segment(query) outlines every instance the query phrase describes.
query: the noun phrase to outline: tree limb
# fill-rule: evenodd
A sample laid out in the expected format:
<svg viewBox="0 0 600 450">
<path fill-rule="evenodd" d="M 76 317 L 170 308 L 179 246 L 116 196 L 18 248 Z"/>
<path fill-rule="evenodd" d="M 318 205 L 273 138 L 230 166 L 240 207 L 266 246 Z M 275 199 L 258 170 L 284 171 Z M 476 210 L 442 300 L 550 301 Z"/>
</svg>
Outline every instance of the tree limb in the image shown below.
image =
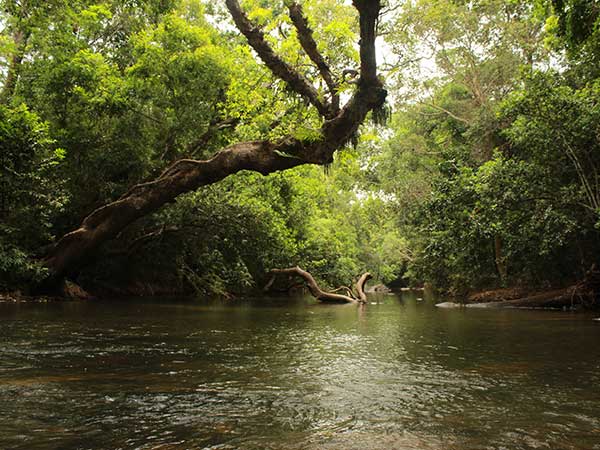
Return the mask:
<svg viewBox="0 0 600 450">
<path fill-rule="evenodd" d="M 50 279 L 57 279 L 71 272 L 78 270 L 80 265 L 103 244 L 114 237 L 135 220 L 152 213 L 182 194 L 219 181 L 242 170 L 254 171 L 264 175 L 304 164 L 327 164 L 332 162 L 334 152 L 350 140 L 371 110 L 381 107 L 385 101 L 387 93 L 376 75 L 374 37 L 380 2 L 375 0 L 354 1 L 359 10 L 361 27 L 361 60 L 360 78 L 355 93 L 334 118 L 325 121 L 320 131 L 322 137 L 303 141 L 289 136 L 277 142 L 265 141 L 253 141 L 234 144 L 216 153 L 212 158 L 205 160 L 182 159 L 169 166 L 156 180 L 135 185 L 119 199 L 97 209 L 85 218 L 79 228 L 63 236 L 52 248 L 42 262 L 49 269 Z M 226 0 L 240 29 L 271 71 L 285 81 L 299 93 L 305 92 L 313 101 L 316 107 L 324 112 L 324 107 L 315 95 L 314 88 L 276 56 L 264 40 L 262 32 L 254 28 L 242 12 L 236 0 Z"/>
<path fill-rule="evenodd" d="M 359 13 L 360 39 L 360 72 L 361 80 L 366 83 L 377 83 L 377 69 L 375 43 L 376 35 L 376 28 L 378 21 L 381 6 L 379 1 L 367 0 L 353 0 L 353 4 Z"/>
<path fill-rule="evenodd" d="M 302 6 L 294 2 L 288 5 L 289 13 L 293 23 L 297 30 L 298 38 L 301 45 L 311 60 L 317 67 L 331 94 L 331 105 L 332 113 L 339 112 L 340 102 L 337 83 L 335 81 L 328 65 L 319 51 L 316 43 L 313 37 L 313 31 L 309 26 L 307 18 L 304 16 Z"/>
<path fill-rule="evenodd" d="M 456 120 L 464 123 L 468 125 L 470 125 L 470 121 L 459 116 L 444 108 L 433 103 L 424 102 L 420 102 L 423 106 L 428 106 L 441 112 L 442 113 L 446 114 L 452 118 Z"/>
<path fill-rule="evenodd" d="M 205 148 L 213 137 L 220 131 L 226 129 L 235 128 L 239 124 L 240 120 L 239 118 L 229 118 L 219 121 L 215 119 L 210 123 L 208 128 L 205 133 L 193 142 L 187 147 L 186 152 L 188 155 L 193 156 L 199 151 Z"/>
<path fill-rule="evenodd" d="M 251 22 L 241 8 L 237 0 L 226 0 L 226 5 L 238 29 L 247 39 L 249 44 L 257 53 L 260 58 L 271 71 L 276 76 L 286 82 L 290 89 L 306 98 L 318 111 L 320 115 L 327 118 L 331 117 L 330 108 L 319 97 L 319 93 L 306 78 L 295 70 L 275 53 L 265 39 L 262 30 Z"/>
<path fill-rule="evenodd" d="M 346 286 L 341 286 L 337 288 L 330 291 L 332 293 L 336 293 L 342 291 L 344 291 L 348 297 L 356 298 L 353 292 L 352 293 L 352 289 Z"/>
</svg>

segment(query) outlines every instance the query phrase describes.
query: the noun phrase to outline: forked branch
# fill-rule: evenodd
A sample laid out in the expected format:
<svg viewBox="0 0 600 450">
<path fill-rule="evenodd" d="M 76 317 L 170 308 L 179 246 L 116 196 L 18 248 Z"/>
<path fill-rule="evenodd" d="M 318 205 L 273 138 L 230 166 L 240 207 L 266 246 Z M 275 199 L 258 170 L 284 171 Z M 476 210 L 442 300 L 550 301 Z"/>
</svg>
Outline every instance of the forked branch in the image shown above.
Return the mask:
<svg viewBox="0 0 600 450">
<path fill-rule="evenodd" d="M 326 117 L 330 117 L 330 109 L 319 97 L 319 93 L 308 79 L 294 69 L 275 53 L 265 38 L 262 30 L 250 21 L 240 6 L 237 0 L 226 0 L 226 5 L 238 29 L 246 38 L 249 44 L 256 52 L 260 58 L 275 76 L 286 82 L 290 89 L 304 97 L 316 108 L 321 116 Z"/>
<path fill-rule="evenodd" d="M 371 278 L 371 274 L 367 272 L 361 276 L 356 285 L 356 290 L 359 295 L 357 299 L 348 288 L 348 295 L 325 291 L 320 288 L 312 275 L 308 272 L 297 266 L 296 267 L 283 269 L 273 269 L 269 272 L 274 275 L 278 274 L 282 274 L 298 276 L 304 279 L 305 283 L 309 290 L 312 296 L 319 300 L 324 302 L 343 303 L 365 303 L 367 300 L 366 295 L 364 292 L 364 286 L 367 280 Z M 273 283 L 273 278 L 270 279 L 269 285 Z"/>
</svg>

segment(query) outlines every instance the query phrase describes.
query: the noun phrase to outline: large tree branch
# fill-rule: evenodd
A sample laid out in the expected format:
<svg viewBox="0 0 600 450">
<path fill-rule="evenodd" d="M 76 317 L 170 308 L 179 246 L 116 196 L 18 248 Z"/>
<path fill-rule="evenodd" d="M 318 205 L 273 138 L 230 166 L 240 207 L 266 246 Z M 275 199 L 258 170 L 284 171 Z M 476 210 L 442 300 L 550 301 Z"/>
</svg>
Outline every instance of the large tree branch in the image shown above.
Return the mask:
<svg viewBox="0 0 600 450">
<path fill-rule="evenodd" d="M 339 111 L 340 102 L 337 83 L 335 81 L 328 65 L 319 51 L 316 43 L 313 37 L 313 31 L 309 26 L 307 18 L 304 16 L 302 6 L 295 2 L 288 5 L 289 13 L 293 23 L 297 30 L 299 42 L 311 60 L 317 67 L 331 94 L 331 106 L 333 114 Z"/>
<path fill-rule="evenodd" d="M 43 260 L 53 278 L 58 278 L 76 269 L 105 242 L 113 238 L 132 222 L 159 209 L 182 194 L 219 181 L 242 170 L 256 171 L 264 175 L 304 164 L 324 164 L 332 162 L 334 152 L 349 141 L 370 111 L 381 106 L 384 102 L 387 94 L 377 77 L 375 64 L 374 31 L 379 9 L 379 1 L 360 1 L 359 11 L 361 15 L 361 54 L 368 58 L 367 64 L 361 63 L 361 74 L 355 93 L 337 115 L 323 124 L 320 139 L 305 141 L 289 137 L 278 142 L 254 141 L 235 144 L 220 151 L 207 160 L 182 159 L 172 164 L 156 180 L 136 185 L 117 200 L 97 209 L 84 219 L 80 227 L 62 237 Z M 256 31 L 241 12 L 236 0 L 226 0 L 234 16 L 238 13 L 239 27 L 248 31 L 248 41 L 257 40 L 256 46 L 261 49 L 260 55 L 275 75 L 283 73 L 282 77 L 290 75 L 285 64 L 274 55 L 270 49 L 261 47 L 264 40 L 261 33 Z M 300 81 L 299 86 L 304 86 L 304 81 Z"/>
<path fill-rule="evenodd" d="M 246 38 L 249 44 L 257 53 L 260 58 L 271 71 L 276 76 L 285 81 L 290 88 L 307 99 L 317 109 L 321 116 L 328 118 L 332 116 L 329 106 L 320 99 L 318 92 L 307 79 L 295 70 L 277 55 L 265 39 L 264 34 L 260 28 L 256 26 L 249 20 L 239 4 L 237 0 L 226 0 L 226 4 L 238 29 Z"/>
<path fill-rule="evenodd" d="M 212 159 L 201 161 L 184 159 L 174 163 L 156 180 L 136 185 L 119 199 L 95 210 L 84 219 L 80 227 L 61 238 L 45 259 L 45 263 L 55 275 L 62 275 L 82 262 L 83 258 L 97 249 L 99 245 L 113 238 L 124 228 L 139 218 L 158 210 L 161 206 L 172 201 L 180 194 L 194 190 L 204 185 L 211 184 L 242 170 L 251 170 L 266 174 L 279 170 L 284 170 L 305 163 L 301 158 L 288 156 L 295 146 L 301 145 L 298 141 L 284 142 L 275 145 L 267 141 L 252 141 L 233 145 L 219 152 Z"/>
<path fill-rule="evenodd" d="M 359 13 L 360 37 L 360 58 L 361 62 L 360 69 L 361 80 L 366 83 L 377 83 L 377 69 L 375 43 L 376 35 L 376 27 L 378 22 L 379 14 L 381 8 L 380 1 L 368 0 L 353 0 L 353 4 Z"/>
<path fill-rule="evenodd" d="M 372 276 L 369 272 L 365 272 L 359 279 L 356 284 L 356 288 L 358 295 L 359 300 L 364 303 L 368 302 L 367 301 L 367 297 L 364 290 L 364 287 L 367 281 L 372 278 Z"/>
</svg>

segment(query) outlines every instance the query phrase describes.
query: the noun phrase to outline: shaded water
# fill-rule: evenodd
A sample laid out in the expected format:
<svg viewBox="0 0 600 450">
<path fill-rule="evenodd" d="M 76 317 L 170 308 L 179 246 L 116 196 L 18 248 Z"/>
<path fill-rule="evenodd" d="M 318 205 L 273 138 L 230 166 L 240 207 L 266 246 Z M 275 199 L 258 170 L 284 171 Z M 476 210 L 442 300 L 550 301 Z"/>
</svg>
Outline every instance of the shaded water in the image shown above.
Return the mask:
<svg viewBox="0 0 600 450">
<path fill-rule="evenodd" d="M 0 449 L 184 449 L 188 448 L 249 449 L 600 449 L 600 324 L 581 314 L 541 311 L 439 310 L 411 295 L 380 297 L 362 309 L 352 305 L 319 305 L 308 299 L 262 299 L 204 303 L 171 301 L 81 302 L 34 304 L 0 304 Z"/>
</svg>

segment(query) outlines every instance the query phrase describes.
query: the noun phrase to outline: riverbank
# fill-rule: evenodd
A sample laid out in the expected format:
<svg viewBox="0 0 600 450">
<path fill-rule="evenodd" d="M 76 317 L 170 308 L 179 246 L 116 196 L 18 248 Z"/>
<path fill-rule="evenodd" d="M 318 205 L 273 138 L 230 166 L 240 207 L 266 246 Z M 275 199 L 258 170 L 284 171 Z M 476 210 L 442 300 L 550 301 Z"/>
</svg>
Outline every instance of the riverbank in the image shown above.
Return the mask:
<svg viewBox="0 0 600 450">
<path fill-rule="evenodd" d="M 62 299 L 60 297 L 44 296 L 31 296 L 22 294 L 20 291 L 12 291 L 10 292 L 0 292 L 0 303 L 9 303 L 32 302 L 40 302 L 40 303 L 52 301 L 57 301 Z"/>
<path fill-rule="evenodd" d="M 502 308 L 506 307 L 527 308 L 543 308 L 566 309 L 598 309 L 598 292 L 588 279 L 567 287 L 546 289 L 534 289 L 523 287 L 502 288 L 475 292 L 467 296 L 463 301 L 438 303 L 436 306 L 443 308 L 459 307 L 480 308 Z"/>
</svg>

